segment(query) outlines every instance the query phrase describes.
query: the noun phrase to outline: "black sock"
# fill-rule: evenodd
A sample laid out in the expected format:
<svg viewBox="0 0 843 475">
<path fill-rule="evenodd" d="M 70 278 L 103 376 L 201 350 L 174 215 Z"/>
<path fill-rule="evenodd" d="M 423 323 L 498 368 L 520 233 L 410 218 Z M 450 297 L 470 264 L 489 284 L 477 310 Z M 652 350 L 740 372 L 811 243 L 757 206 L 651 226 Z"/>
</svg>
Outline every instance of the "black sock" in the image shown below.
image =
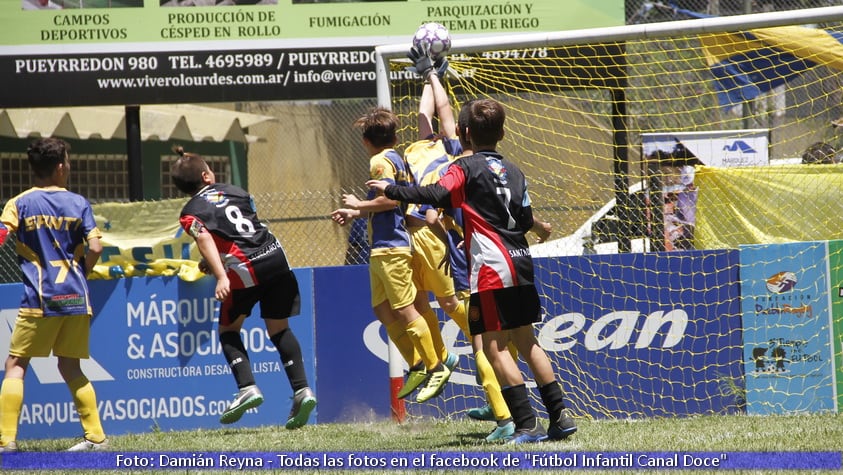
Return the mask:
<svg viewBox="0 0 843 475">
<path fill-rule="evenodd" d="M 517 430 L 522 429 L 532 429 L 536 427 L 537 420 L 537 416 L 530 403 L 527 389 L 525 384 L 503 388 L 501 389 L 502 395 L 509 409 Z"/>
<path fill-rule="evenodd" d="M 414 365 L 410 368 L 410 371 L 423 371 L 425 370 L 425 366 L 423 361 L 420 362 Z"/>
<path fill-rule="evenodd" d="M 224 356 L 231 370 L 239 389 L 255 384 L 254 376 L 252 372 L 249 358 L 240 336 L 239 332 L 231 331 L 219 334 L 219 338 Z"/>
<path fill-rule="evenodd" d="M 295 392 L 308 386 L 300 344 L 291 329 L 287 328 L 276 334 L 269 337 L 277 349 L 281 357 L 281 361 L 293 390 Z"/>
<path fill-rule="evenodd" d="M 547 410 L 551 422 L 557 421 L 562 410 L 565 409 L 561 387 L 558 382 L 554 381 L 546 385 L 539 387 L 539 392 L 544 405 Z"/>
</svg>

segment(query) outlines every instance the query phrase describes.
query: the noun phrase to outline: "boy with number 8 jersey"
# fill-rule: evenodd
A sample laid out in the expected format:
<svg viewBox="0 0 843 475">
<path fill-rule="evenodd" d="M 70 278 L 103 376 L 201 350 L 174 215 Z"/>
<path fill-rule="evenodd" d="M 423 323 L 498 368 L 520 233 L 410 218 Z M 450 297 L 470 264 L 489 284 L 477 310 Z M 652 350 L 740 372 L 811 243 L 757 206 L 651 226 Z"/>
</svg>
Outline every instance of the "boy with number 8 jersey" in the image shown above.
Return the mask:
<svg viewBox="0 0 843 475">
<path fill-rule="evenodd" d="M 179 157 L 170 170 L 173 182 L 179 190 L 191 196 L 181 212 L 180 223 L 184 230 L 195 239 L 202 258 L 199 269 L 216 277 L 215 298 L 221 302 L 218 333 L 223 353 L 240 390 L 219 419 L 222 424 L 237 422 L 247 410 L 263 403 L 263 396 L 255 382 L 248 353 L 239 334 L 244 321 L 257 303 L 270 339 L 277 349 L 294 394 L 292 408 L 285 425 L 287 429 L 295 429 L 305 425 L 317 402 L 307 380 L 300 345 L 288 323 L 288 318 L 300 313 L 300 296 L 297 280 L 288 263 L 285 251 L 279 241 L 258 218 L 253 196 L 235 185 L 216 183 L 214 174 L 203 158 L 196 154 L 186 153 L 180 147 L 176 149 Z"/>
</svg>

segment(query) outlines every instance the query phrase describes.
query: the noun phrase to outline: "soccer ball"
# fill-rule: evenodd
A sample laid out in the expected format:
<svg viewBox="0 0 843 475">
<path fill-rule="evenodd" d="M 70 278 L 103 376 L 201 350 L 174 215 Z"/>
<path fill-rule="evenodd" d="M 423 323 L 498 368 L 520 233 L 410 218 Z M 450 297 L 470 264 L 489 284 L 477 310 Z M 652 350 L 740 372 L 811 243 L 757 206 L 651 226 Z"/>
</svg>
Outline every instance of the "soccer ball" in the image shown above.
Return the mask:
<svg viewBox="0 0 843 475">
<path fill-rule="evenodd" d="M 449 50 L 451 46 L 451 40 L 450 35 L 446 27 L 441 24 L 434 22 L 428 22 L 421 25 L 416 32 L 413 38 L 413 45 L 418 48 L 428 50 L 431 58 L 435 60 L 445 55 Z"/>
</svg>

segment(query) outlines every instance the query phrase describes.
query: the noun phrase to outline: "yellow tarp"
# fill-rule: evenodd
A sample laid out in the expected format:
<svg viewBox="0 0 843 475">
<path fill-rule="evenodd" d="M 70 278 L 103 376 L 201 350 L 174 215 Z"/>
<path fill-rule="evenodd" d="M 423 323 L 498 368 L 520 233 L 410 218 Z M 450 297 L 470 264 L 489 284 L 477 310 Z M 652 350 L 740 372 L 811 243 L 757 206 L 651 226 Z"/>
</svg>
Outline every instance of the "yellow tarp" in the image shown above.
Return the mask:
<svg viewBox="0 0 843 475">
<path fill-rule="evenodd" d="M 731 168 L 697 167 L 695 183 L 699 189 L 694 244 L 697 249 L 735 248 L 742 244 L 779 243 L 843 239 L 843 200 L 840 195 L 843 188 L 843 165 L 806 165 L 798 164 L 755 167 L 737 167 Z"/>
<path fill-rule="evenodd" d="M 151 202 L 121 203 L 105 203 L 92 205 L 97 225 L 102 232 L 103 254 L 91 277 L 103 279 L 144 276 L 177 276 L 187 281 L 194 281 L 205 275 L 198 270 L 199 253 L 192 238 L 181 230 L 178 220 L 180 211 L 187 199 L 176 199 Z"/>
</svg>

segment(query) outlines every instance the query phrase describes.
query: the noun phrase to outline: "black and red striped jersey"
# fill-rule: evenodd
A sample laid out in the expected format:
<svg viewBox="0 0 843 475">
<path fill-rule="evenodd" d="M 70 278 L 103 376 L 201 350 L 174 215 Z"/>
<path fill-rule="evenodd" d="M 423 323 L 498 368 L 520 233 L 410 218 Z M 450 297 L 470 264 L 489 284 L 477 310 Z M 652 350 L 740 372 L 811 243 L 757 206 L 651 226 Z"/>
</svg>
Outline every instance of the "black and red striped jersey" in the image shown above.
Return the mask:
<svg viewBox="0 0 843 475">
<path fill-rule="evenodd" d="M 202 232 L 210 232 L 213 238 L 227 272 L 232 288 L 242 288 L 251 287 L 290 270 L 285 251 L 279 241 L 258 217 L 253 197 L 246 191 L 239 187 L 229 184 L 215 183 L 204 188 L 194 195 L 181 210 L 180 223 L 184 230 L 195 238 Z"/>
<path fill-rule="evenodd" d="M 486 151 L 455 160 L 437 184 L 405 189 L 393 186 L 387 187 L 386 194 L 389 198 L 409 202 L 433 204 L 442 207 L 460 208 L 463 213 L 465 232 L 465 248 L 468 256 L 471 288 L 472 293 L 516 286 L 533 284 L 534 270 L 528 242 L 525 235 L 533 226 L 533 215 L 525 177 L 519 168 L 496 152 Z"/>
</svg>

